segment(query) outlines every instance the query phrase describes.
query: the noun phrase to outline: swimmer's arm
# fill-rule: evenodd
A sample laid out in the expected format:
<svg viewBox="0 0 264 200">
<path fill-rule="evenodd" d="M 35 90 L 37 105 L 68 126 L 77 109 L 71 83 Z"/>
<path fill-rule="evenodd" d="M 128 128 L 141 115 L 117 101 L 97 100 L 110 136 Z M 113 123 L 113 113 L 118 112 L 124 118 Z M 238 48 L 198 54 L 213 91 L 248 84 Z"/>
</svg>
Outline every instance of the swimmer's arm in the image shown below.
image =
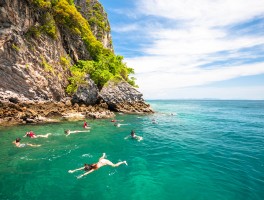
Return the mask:
<svg viewBox="0 0 264 200">
<path fill-rule="evenodd" d="M 132 136 L 130 135 L 127 136 L 123 139 L 127 139 Z"/>
<path fill-rule="evenodd" d="M 87 175 L 93 172 L 94 170 L 95 169 L 91 169 L 91 170 L 79 176 L 77 176 L 77 179 L 83 178 L 82 177 Z"/>
<path fill-rule="evenodd" d="M 19 146 L 16 142 L 16 141 L 11 142 L 14 144 L 15 144 L 16 147 L 20 147 Z"/>
<path fill-rule="evenodd" d="M 69 170 L 68 173 L 72 173 L 76 171 L 83 170 L 85 168 L 83 167 L 73 170 Z"/>
</svg>

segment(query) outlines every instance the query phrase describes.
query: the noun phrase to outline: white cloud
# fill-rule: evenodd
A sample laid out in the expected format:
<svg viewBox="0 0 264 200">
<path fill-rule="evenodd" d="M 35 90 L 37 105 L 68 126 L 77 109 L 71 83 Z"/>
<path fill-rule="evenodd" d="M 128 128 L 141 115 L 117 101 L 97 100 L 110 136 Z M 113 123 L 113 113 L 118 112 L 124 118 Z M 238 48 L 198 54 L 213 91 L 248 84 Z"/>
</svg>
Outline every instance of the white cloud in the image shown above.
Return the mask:
<svg viewBox="0 0 264 200">
<path fill-rule="evenodd" d="M 260 74 L 264 74 L 264 62 L 260 63 L 254 64 L 228 67 L 224 67 L 213 69 L 207 70 L 209 69 L 202 69 L 194 67 L 183 69 L 172 68 L 169 70 L 161 70 L 153 68 L 153 71 L 146 71 L 136 75 L 137 81 L 143 91 L 147 92 L 149 90 L 156 89 L 161 90 L 167 88 L 181 88 L 194 86 L 203 85 L 217 81 L 221 81 L 235 78 L 245 76 L 250 76 Z M 142 64 L 142 62 L 134 60 L 129 62 L 135 64 L 132 66 L 137 66 Z"/>
<path fill-rule="evenodd" d="M 209 0 L 202 0 L 198 1 L 194 0 L 165 0 L 161 1 L 155 0 L 137 0 L 137 13 L 147 16 L 163 17 L 168 19 L 165 24 L 168 27 L 156 26 L 157 22 L 152 19 L 147 26 L 141 27 L 132 25 L 135 29 L 141 29 L 148 37 L 152 39 L 152 43 L 145 45 L 141 50 L 144 56 L 126 59 L 126 62 L 135 69 L 137 81 L 141 91 L 149 98 L 156 95 L 158 90 L 163 92 L 165 97 L 167 89 L 180 90 L 187 87 L 192 87 L 204 85 L 217 81 L 222 81 L 243 76 L 247 76 L 260 74 L 264 74 L 264 60 L 258 63 L 246 64 L 241 61 L 237 63 L 232 59 L 239 59 L 244 57 L 253 59 L 258 57 L 254 52 L 241 52 L 240 49 L 250 48 L 257 46 L 264 46 L 264 34 L 251 35 L 241 34 L 234 34 L 226 27 L 232 27 L 238 23 L 242 23 L 264 15 L 264 0 L 217 0 L 213 1 Z M 201 65 L 211 64 L 222 61 L 226 63 L 224 66 L 211 66 L 211 68 L 201 68 Z M 226 52 L 224 55 L 218 52 Z"/>
<path fill-rule="evenodd" d="M 221 26 L 239 22 L 244 21 L 248 19 L 256 16 L 263 15 L 264 5 L 264 0 L 213 0 L 215 1 L 209 0 L 170 0 L 138 0 L 137 5 L 139 10 L 146 15 L 151 15 L 163 17 L 176 20 L 183 20 L 187 21 L 192 24 L 197 24 L 201 26 Z"/>
<path fill-rule="evenodd" d="M 237 49 L 249 47 L 261 44 L 264 44 L 264 37 L 262 36 L 255 37 L 251 36 L 246 36 L 234 38 L 230 38 L 227 32 L 222 29 L 215 29 L 200 27 L 189 27 L 189 29 L 173 30 L 165 30 L 160 29 L 156 31 L 152 30 L 150 34 L 154 40 L 152 46 L 146 47 L 143 51 L 148 54 L 163 55 L 176 55 L 174 56 L 183 55 L 195 55 L 199 54 L 201 55 L 220 51 L 224 51 Z"/>
</svg>

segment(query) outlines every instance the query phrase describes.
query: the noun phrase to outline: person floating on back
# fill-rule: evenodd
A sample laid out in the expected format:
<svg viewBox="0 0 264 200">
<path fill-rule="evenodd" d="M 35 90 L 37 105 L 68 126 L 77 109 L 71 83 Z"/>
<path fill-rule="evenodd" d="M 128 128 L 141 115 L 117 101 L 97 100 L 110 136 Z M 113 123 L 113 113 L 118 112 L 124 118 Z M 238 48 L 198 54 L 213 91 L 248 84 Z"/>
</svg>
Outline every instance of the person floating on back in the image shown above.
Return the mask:
<svg viewBox="0 0 264 200">
<path fill-rule="evenodd" d="M 108 165 L 113 167 L 117 167 L 122 164 L 128 165 L 126 161 L 122 161 L 115 164 L 114 164 L 110 161 L 106 159 L 105 158 L 105 153 L 103 153 L 103 155 L 99 160 L 97 163 L 91 164 L 84 164 L 84 167 L 79 168 L 72 170 L 67 171 L 70 173 L 73 173 L 80 170 L 85 170 L 86 172 L 84 174 L 77 176 L 78 179 L 89 174 L 103 166 Z"/>
<path fill-rule="evenodd" d="M 21 139 L 20 138 L 16 138 L 16 140 L 11 143 L 15 144 L 16 147 L 25 147 L 27 146 L 38 147 L 42 145 L 38 145 L 27 143 L 20 143 Z"/>
<path fill-rule="evenodd" d="M 41 137 L 44 138 L 48 138 L 50 134 L 51 136 L 51 133 L 48 133 L 44 135 L 37 135 L 32 131 L 28 132 L 26 132 L 26 133 L 23 137 L 37 138 Z"/>
<path fill-rule="evenodd" d="M 130 134 L 130 135 L 127 136 L 123 139 L 128 139 L 130 137 L 132 139 L 138 140 L 139 141 L 143 140 L 143 137 L 136 135 L 134 130 L 132 130 Z"/>
</svg>

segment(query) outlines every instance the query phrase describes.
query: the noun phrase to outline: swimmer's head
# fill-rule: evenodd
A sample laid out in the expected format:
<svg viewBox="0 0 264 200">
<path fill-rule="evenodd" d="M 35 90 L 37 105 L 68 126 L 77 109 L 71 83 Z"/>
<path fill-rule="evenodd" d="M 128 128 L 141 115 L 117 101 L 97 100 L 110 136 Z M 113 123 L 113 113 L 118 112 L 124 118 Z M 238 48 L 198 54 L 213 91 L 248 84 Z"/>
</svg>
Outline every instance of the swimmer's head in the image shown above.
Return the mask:
<svg viewBox="0 0 264 200">
<path fill-rule="evenodd" d="M 84 169 L 85 171 L 89 171 L 90 169 L 90 165 L 88 164 L 84 164 Z"/>
<path fill-rule="evenodd" d="M 70 130 L 65 130 L 64 132 L 65 134 L 69 134 Z"/>
<path fill-rule="evenodd" d="M 132 138 L 135 134 L 135 131 L 133 129 L 131 132 L 131 133 Z"/>
<path fill-rule="evenodd" d="M 20 138 L 16 138 L 16 143 L 20 142 L 22 140 Z"/>
<path fill-rule="evenodd" d="M 89 171 L 93 169 L 96 169 L 96 165 L 95 167 L 94 164 L 84 164 L 84 169 L 85 171 Z"/>
</svg>

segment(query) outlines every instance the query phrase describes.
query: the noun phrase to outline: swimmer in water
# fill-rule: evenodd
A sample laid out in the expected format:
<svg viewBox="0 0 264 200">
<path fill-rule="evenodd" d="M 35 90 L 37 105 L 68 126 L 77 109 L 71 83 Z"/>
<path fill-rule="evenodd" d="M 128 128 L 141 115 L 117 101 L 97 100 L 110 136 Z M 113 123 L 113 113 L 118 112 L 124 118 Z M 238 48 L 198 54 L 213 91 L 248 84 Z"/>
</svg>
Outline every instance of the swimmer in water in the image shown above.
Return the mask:
<svg viewBox="0 0 264 200">
<path fill-rule="evenodd" d="M 28 132 L 25 133 L 27 134 L 22 137 L 38 138 L 40 137 L 44 138 L 48 138 L 50 134 L 51 136 L 51 133 L 48 133 L 44 135 L 37 135 L 32 131 Z"/>
<path fill-rule="evenodd" d="M 16 147 L 23 147 L 27 146 L 38 147 L 42 145 L 38 145 L 27 143 L 20 143 L 21 139 L 20 138 L 16 138 L 16 140 L 11 143 L 15 144 Z"/>
<path fill-rule="evenodd" d="M 73 131 L 67 130 L 64 131 L 66 135 L 66 137 L 73 133 L 87 132 L 90 132 L 90 130 L 81 131 L 77 130 Z"/>
<path fill-rule="evenodd" d="M 120 124 L 119 123 L 115 123 L 114 126 L 119 127 L 120 127 Z"/>
<path fill-rule="evenodd" d="M 83 128 L 87 129 L 91 129 L 90 128 L 89 124 L 85 121 L 83 125 Z"/>
<path fill-rule="evenodd" d="M 138 140 L 139 141 L 143 140 L 143 137 L 139 136 L 136 135 L 134 130 L 132 130 L 130 134 L 130 135 L 127 136 L 123 139 L 128 139 L 130 137 L 132 139 Z"/>
<path fill-rule="evenodd" d="M 103 166 L 108 165 L 113 167 L 117 167 L 122 164 L 128 165 L 126 161 L 122 161 L 115 164 L 114 164 L 110 161 L 106 159 L 105 158 L 105 153 L 103 153 L 103 155 L 99 160 L 97 163 L 91 164 L 84 164 L 84 167 L 79 168 L 74 170 L 71 170 L 67 171 L 70 173 L 74 173 L 76 171 L 83 170 L 87 171 L 85 173 L 77 177 L 78 179 L 89 174 Z"/>
<path fill-rule="evenodd" d="M 119 127 L 122 125 L 123 126 L 124 125 L 128 125 L 130 124 L 125 124 L 115 123 L 114 126 Z"/>
<path fill-rule="evenodd" d="M 125 120 L 120 120 L 112 119 L 111 122 L 121 122 Z"/>
<path fill-rule="evenodd" d="M 152 124 L 158 124 L 156 120 L 154 119 L 152 119 Z"/>
</svg>

